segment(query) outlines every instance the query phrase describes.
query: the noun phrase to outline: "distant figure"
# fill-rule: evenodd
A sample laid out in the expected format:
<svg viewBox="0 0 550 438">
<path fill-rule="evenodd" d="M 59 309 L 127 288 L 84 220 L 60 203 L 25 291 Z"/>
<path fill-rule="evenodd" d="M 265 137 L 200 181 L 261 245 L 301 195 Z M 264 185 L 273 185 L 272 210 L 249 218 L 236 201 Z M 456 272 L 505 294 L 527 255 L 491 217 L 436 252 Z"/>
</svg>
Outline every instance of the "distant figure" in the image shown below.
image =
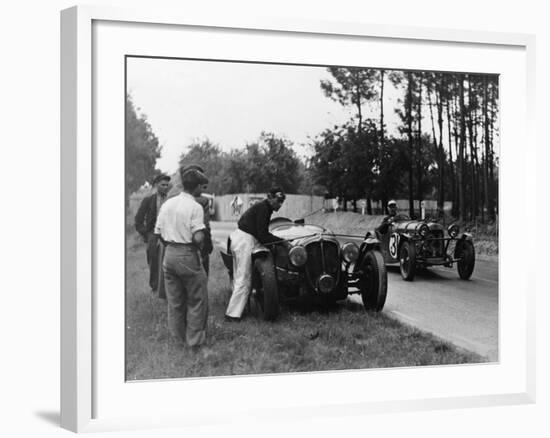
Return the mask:
<svg viewBox="0 0 550 438">
<path fill-rule="evenodd" d="M 381 234 L 386 234 L 388 231 L 390 225 L 393 221 L 397 214 L 397 204 L 395 200 L 390 200 L 387 205 L 388 215 L 389 216 L 384 217 L 382 224 L 375 230 Z"/>
<path fill-rule="evenodd" d="M 152 292 L 156 292 L 158 288 L 158 275 L 159 269 L 158 246 L 158 239 L 154 232 L 155 223 L 161 207 L 165 201 L 170 187 L 170 175 L 162 174 L 155 177 L 153 184 L 155 190 L 153 194 L 143 199 L 135 217 L 135 228 L 147 244 L 146 251 L 147 262 L 149 267 L 149 284 Z"/>
<path fill-rule="evenodd" d="M 244 203 L 242 199 L 237 195 L 236 195 L 230 204 L 230 205 L 232 209 L 232 215 L 235 216 L 240 216 L 242 213 L 242 207 Z"/>
<path fill-rule="evenodd" d="M 335 212 L 338 210 L 339 205 L 338 198 L 333 198 L 332 203 L 334 213 Z"/>
</svg>

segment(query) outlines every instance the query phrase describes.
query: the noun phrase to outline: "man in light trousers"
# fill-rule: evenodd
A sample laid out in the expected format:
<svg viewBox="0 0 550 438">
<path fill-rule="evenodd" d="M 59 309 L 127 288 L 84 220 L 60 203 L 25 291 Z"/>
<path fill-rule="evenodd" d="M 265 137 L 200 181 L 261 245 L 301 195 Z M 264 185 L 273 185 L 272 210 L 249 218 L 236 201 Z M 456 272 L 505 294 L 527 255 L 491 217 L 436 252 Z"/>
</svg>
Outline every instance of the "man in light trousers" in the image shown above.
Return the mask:
<svg viewBox="0 0 550 438">
<path fill-rule="evenodd" d="M 160 234 L 166 245 L 163 266 L 164 278 L 168 308 L 168 324 L 170 332 L 189 346 L 195 351 L 206 341 L 207 318 L 208 310 L 207 277 L 201 260 L 200 249 L 203 243 L 205 226 L 202 207 L 196 202 L 195 197 L 200 195 L 202 187 L 208 180 L 202 173 L 196 170 L 191 170 L 182 175 L 183 192 L 165 202 L 160 211 L 155 229 L 156 233 Z"/>
<path fill-rule="evenodd" d="M 230 321 L 239 321 L 246 305 L 251 289 L 252 265 L 252 250 L 259 244 L 269 244 L 281 242 L 280 238 L 270 233 L 268 227 L 272 212 L 280 210 L 285 199 L 285 195 L 280 188 L 276 187 L 270 190 L 266 199 L 251 206 L 241 217 L 238 222 L 238 228 L 230 235 L 231 243 L 230 247 L 233 258 L 233 291 L 226 311 L 225 320 Z"/>
</svg>

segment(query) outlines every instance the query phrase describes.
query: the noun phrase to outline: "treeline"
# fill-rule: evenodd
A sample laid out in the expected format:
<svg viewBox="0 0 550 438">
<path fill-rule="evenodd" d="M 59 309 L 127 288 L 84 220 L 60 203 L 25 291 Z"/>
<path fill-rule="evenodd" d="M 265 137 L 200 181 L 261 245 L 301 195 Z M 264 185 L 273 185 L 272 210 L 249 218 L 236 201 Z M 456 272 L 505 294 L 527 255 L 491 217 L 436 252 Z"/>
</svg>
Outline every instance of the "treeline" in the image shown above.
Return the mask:
<svg viewBox="0 0 550 438">
<path fill-rule="evenodd" d="M 452 202 L 452 216 L 462 220 L 494 221 L 498 210 L 498 157 L 494 146 L 498 144 L 498 78 L 494 75 L 405 71 L 357 68 L 335 68 L 329 68 L 330 79 L 320 82 L 321 92 L 350 110 L 353 116 L 343 124 L 324 130 L 311 143 L 311 156 L 307 159 L 298 158 L 291 140 L 269 133 L 261 133 L 256 141 L 226 152 L 206 139 L 187 146 L 180 158 L 180 164 L 200 163 L 210 178 L 208 191 L 219 195 L 244 192 L 263 193 L 275 184 L 281 186 L 286 192 L 341 197 L 345 209 L 349 200 L 356 210 L 358 200 L 367 199 L 367 213 L 372 214 L 372 201 L 381 201 L 384 208 L 390 198 L 409 199 L 409 215 L 416 216 L 414 201 L 436 199 L 440 215 L 447 200 Z M 130 193 L 159 172 L 153 168 L 161 149 L 145 116 L 138 116 L 131 100 L 127 95 L 126 114 L 126 183 Z M 397 115 L 397 127 L 387 128 L 387 107 L 389 102 L 389 111 Z"/>
<path fill-rule="evenodd" d="M 335 195 L 353 202 L 361 198 L 367 198 L 367 212 L 372 213 L 371 200 L 380 200 L 384 206 L 390 198 L 409 198 L 409 214 L 415 217 L 414 200 L 437 199 L 438 209 L 442 215 L 445 201 L 452 201 L 453 208 L 452 215 L 462 220 L 478 219 L 493 221 L 498 207 L 498 159 L 495 152 L 498 120 L 498 78 L 494 75 L 438 73 L 355 68 L 329 68 L 332 79 L 321 82 L 321 88 L 326 96 L 355 111 L 355 116 L 345 124 L 324 131 L 314 142 L 315 152 L 310 164 L 315 182 L 323 184 Z M 400 123 L 396 132 L 389 136 L 385 122 L 384 92 L 389 84 L 399 96 L 396 106 L 390 109 L 398 114 Z"/>
<path fill-rule="evenodd" d="M 161 155 L 161 147 L 158 140 L 144 114 L 138 114 L 131 97 L 128 93 L 126 96 L 125 109 L 125 182 L 128 195 L 136 191 L 147 181 L 151 182 L 160 171 L 155 169 L 156 161 Z M 127 196 L 126 203 L 130 197 Z"/>
<path fill-rule="evenodd" d="M 257 141 L 247 144 L 241 149 L 234 149 L 228 152 L 222 151 L 218 145 L 213 144 L 207 139 L 203 141 L 196 141 L 188 147 L 186 152 L 181 155 L 179 165 L 183 166 L 194 163 L 201 164 L 209 178 L 208 191 L 220 195 L 231 193 L 264 193 L 277 184 L 287 193 L 307 193 L 324 194 L 324 188 L 314 185 L 305 163 L 297 155 L 290 140 L 275 135 L 271 133 L 262 132 Z"/>
</svg>

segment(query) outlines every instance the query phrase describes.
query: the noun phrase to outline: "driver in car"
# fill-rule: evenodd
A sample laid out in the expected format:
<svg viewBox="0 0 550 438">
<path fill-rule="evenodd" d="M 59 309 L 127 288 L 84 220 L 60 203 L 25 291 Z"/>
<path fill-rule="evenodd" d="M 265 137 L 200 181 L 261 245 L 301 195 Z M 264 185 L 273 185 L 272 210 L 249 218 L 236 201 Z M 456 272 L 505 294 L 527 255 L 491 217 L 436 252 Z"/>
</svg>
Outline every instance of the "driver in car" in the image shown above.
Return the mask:
<svg viewBox="0 0 550 438">
<path fill-rule="evenodd" d="M 393 221 L 395 217 L 397 214 L 397 204 L 395 200 L 390 200 L 387 205 L 388 216 L 384 217 L 384 218 L 381 225 L 375 229 L 375 230 L 381 234 L 386 234 L 388 231 L 390 225 Z"/>
<path fill-rule="evenodd" d="M 230 235 L 231 243 L 230 247 L 233 257 L 233 269 L 234 277 L 232 294 L 224 318 L 229 321 L 239 321 L 241 317 L 250 293 L 252 274 L 252 250 L 259 244 L 271 244 L 285 241 L 270 233 L 268 227 L 272 213 L 280 209 L 286 197 L 279 187 L 274 187 L 269 192 L 266 199 L 256 203 L 243 213 L 238 222 L 238 228 Z"/>
</svg>

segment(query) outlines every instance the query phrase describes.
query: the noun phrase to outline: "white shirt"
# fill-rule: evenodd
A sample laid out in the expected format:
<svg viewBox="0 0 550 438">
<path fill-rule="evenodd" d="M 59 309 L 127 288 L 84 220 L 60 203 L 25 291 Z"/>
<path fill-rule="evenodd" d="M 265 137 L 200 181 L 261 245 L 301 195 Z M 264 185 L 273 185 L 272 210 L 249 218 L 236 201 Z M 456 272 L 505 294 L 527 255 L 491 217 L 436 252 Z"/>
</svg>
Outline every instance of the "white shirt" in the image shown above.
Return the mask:
<svg viewBox="0 0 550 438">
<path fill-rule="evenodd" d="M 196 202 L 193 196 L 187 193 L 183 192 L 178 195 L 165 201 L 162 206 L 158 215 L 155 228 L 155 233 L 160 234 L 164 240 L 168 242 L 185 243 L 192 243 L 192 238 L 194 233 L 205 228 L 204 221 L 204 215 L 202 206 Z"/>
</svg>

